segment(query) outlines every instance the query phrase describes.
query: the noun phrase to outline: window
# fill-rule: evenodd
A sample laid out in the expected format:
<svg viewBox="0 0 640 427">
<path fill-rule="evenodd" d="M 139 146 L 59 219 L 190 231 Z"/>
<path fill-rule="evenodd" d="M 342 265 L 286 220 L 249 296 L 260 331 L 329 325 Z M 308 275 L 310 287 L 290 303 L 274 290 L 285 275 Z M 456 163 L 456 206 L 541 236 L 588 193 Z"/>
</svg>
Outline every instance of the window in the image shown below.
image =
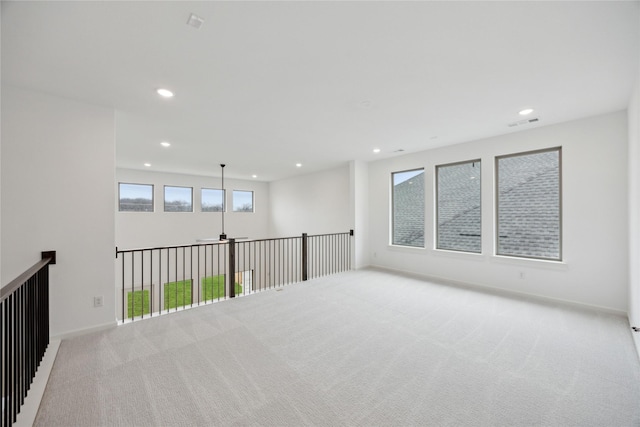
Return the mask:
<svg viewBox="0 0 640 427">
<path fill-rule="evenodd" d="M 392 173 L 392 244 L 396 245 L 418 247 L 424 247 L 424 169 L 406 171 Z"/>
<path fill-rule="evenodd" d="M 481 160 L 476 160 L 460 163 L 437 166 L 436 170 L 437 212 L 437 237 L 436 248 L 450 250 L 479 253 L 481 252 Z"/>
<path fill-rule="evenodd" d="M 497 255 L 503 255 L 554 260 L 561 260 L 561 148 L 496 157 L 497 191 Z"/>
<path fill-rule="evenodd" d="M 253 191 L 233 190 L 233 212 L 253 212 Z"/>
<path fill-rule="evenodd" d="M 215 189 L 201 188 L 201 212 L 222 212 L 225 208 L 224 204 L 225 196 L 224 198 L 225 192 L 221 189 Z"/>
<path fill-rule="evenodd" d="M 192 187 L 184 187 L 164 186 L 164 212 L 192 212 Z"/>
<path fill-rule="evenodd" d="M 126 212 L 153 212 L 153 185 L 137 184 L 119 183 L 119 211 Z"/>
</svg>

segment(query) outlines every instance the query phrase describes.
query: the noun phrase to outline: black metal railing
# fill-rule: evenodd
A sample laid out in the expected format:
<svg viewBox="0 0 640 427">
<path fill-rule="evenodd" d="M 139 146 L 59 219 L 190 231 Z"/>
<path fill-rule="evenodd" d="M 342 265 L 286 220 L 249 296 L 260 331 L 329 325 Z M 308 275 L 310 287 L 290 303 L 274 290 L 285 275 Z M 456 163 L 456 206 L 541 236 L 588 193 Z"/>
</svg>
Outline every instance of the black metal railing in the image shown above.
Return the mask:
<svg viewBox="0 0 640 427">
<path fill-rule="evenodd" d="M 2 416 L 0 420 L 0 426 L 8 426 L 14 423 L 26 397 L 49 343 L 49 276 L 48 265 L 56 263 L 56 251 L 42 252 L 42 260 L 33 266 L 0 290 L 0 346 L 1 362 L 0 385 L 2 397 Z"/>
<path fill-rule="evenodd" d="M 349 232 L 308 236 L 305 232 L 302 236 L 242 241 L 231 239 L 214 243 L 122 250 L 116 249 L 118 288 L 120 292 L 117 313 L 121 322 L 162 314 L 237 296 L 244 295 L 351 269 L 351 238 L 353 231 Z"/>
</svg>

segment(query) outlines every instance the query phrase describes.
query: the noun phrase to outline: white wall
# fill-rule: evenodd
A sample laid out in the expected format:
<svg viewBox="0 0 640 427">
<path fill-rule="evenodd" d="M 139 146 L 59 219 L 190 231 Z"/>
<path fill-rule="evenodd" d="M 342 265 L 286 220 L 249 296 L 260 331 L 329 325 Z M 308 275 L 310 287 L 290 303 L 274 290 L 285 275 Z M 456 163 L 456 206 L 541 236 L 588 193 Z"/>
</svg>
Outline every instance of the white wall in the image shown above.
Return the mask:
<svg viewBox="0 0 640 427">
<path fill-rule="evenodd" d="M 50 267 L 51 295 L 50 299 L 51 321 L 51 332 L 53 336 L 114 323 L 114 217 L 112 207 L 115 196 L 113 186 L 115 165 L 114 116 L 113 110 L 10 87 L 2 86 L 2 164 L 1 168 L 2 226 L 2 284 L 7 283 L 39 260 L 41 250 L 57 250 L 57 264 Z M 104 307 L 93 308 L 93 296 L 104 296 Z"/>
<path fill-rule="evenodd" d="M 1 176 L 1 170 L 2 148 L 2 125 L 0 119 L 0 178 Z M 2 13 L 2 9 L 4 6 L 4 4 L 0 3 L 0 48 L 2 45 L 1 38 L 2 30 L 1 32 Z M 0 54 L 0 81 L 2 81 L 1 76 L 2 62 Z M 2 88 L 0 84 L 0 104 L 2 99 Z M 2 276 L 2 266 L 0 261 L 0 279 Z M 0 198 L 0 225 L 1 223 L 1 196 Z M 0 260 L 2 259 L 1 244 L 0 245 Z M 0 228 L 0 243 L 2 239 L 1 227 Z M 0 189 L 1 187 L 1 177 L 0 179 Z M 2 109 L 0 105 L 0 110 Z"/>
<path fill-rule="evenodd" d="M 350 213 L 350 176 L 349 165 L 344 167 L 272 182 L 270 184 L 271 217 L 270 232 L 273 237 L 297 236 L 303 233 L 314 234 L 345 232 L 354 227 Z"/>
<path fill-rule="evenodd" d="M 116 213 L 116 244 L 119 249 L 125 249 L 190 244 L 195 244 L 198 238 L 218 238 L 221 233 L 221 212 L 200 212 L 201 188 L 221 188 L 221 178 L 126 169 L 116 169 L 115 189 L 116 195 L 118 190 L 118 182 L 145 184 L 154 184 L 155 211 L 150 213 L 140 212 L 118 212 L 118 199 L 114 198 L 112 208 Z M 224 215 L 226 234 L 230 237 L 245 237 L 256 239 L 268 237 L 269 200 L 268 193 L 268 183 L 253 181 L 229 179 L 225 177 L 227 211 Z M 164 212 L 164 185 L 192 187 L 194 212 Z M 232 212 L 232 190 L 245 190 L 254 191 L 254 212 Z"/>
<path fill-rule="evenodd" d="M 629 132 L 629 187 L 628 191 L 629 205 L 629 303 L 628 309 L 631 326 L 640 327 L 640 77 L 639 77 L 630 101 L 628 110 Z"/>
<path fill-rule="evenodd" d="M 369 226 L 368 197 L 369 193 L 368 182 L 368 164 L 362 161 L 352 161 L 350 164 L 350 198 L 352 222 L 355 235 L 354 253 L 353 266 L 357 269 L 365 267 L 370 264 L 369 254 L 369 239 L 370 233 Z"/>
<path fill-rule="evenodd" d="M 374 162 L 369 165 L 370 193 L 371 264 L 456 281 L 591 305 L 626 312 L 628 288 L 627 214 L 627 117 L 625 111 L 552 126 L 548 126 Z M 493 165 L 495 156 L 562 145 L 563 151 L 563 246 L 564 262 L 559 263 L 494 256 L 494 196 Z M 434 187 L 433 172 L 436 165 L 476 158 L 482 158 L 482 215 L 483 254 L 479 255 L 434 250 Z M 425 166 L 426 174 L 426 221 L 425 240 L 427 249 L 413 249 L 389 246 L 389 176 L 394 171 L 411 169 Z"/>
</svg>

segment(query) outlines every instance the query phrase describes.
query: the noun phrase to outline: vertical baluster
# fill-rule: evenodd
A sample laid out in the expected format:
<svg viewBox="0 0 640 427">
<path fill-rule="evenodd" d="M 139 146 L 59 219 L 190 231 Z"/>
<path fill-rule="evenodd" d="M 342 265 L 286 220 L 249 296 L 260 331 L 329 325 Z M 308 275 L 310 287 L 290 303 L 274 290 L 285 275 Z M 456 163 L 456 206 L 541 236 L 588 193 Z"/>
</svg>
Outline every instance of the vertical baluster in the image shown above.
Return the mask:
<svg viewBox="0 0 640 427">
<path fill-rule="evenodd" d="M 121 294 L 122 304 L 122 315 L 121 319 L 124 323 L 125 318 L 126 320 L 125 313 L 125 306 L 126 308 L 125 299 L 125 258 L 126 258 L 124 254 L 122 254 L 121 261 L 121 290 L 122 296 Z"/>
<path fill-rule="evenodd" d="M 4 417 L 4 408 L 5 384 L 5 361 L 7 360 L 7 356 L 5 353 L 5 339 L 6 333 L 5 308 L 5 302 L 0 300 L 0 359 L 1 363 L 0 370 L 0 399 L 2 399 L 2 411 L 0 414 L 0 426 L 4 426 L 6 425 Z"/>
<path fill-rule="evenodd" d="M 16 290 L 16 326 L 17 330 L 16 339 L 16 403 L 17 405 L 16 412 L 19 413 L 19 409 L 23 402 L 23 389 L 24 385 L 23 380 L 23 368 L 24 370 L 23 359 L 24 325 L 22 316 L 23 312 L 23 298 L 24 284 Z"/>
<path fill-rule="evenodd" d="M 15 339 L 15 299 L 13 295 L 9 297 L 9 316 L 11 323 L 11 337 L 9 341 L 11 366 L 10 364 L 9 378 L 10 388 L 7 398 L 8 410 L 11 414 L 9 419 L 11 423 L 15 422 L 15 370 L 16 362 Z"/>
<path fill-rule="evenodd" d="M 4 347 L 3 360 L 4 364 L 3 369 L 4 373 L 3 392 L 3 405 L 4 409 L 3 414 L 3 425 L 8 426 L 10 423 L 9 411 L 10 405 L 10 401 L 11 365 L 11 332 L 12 328 L 11 321 L 10 301 L 11 297 L 10 295 L 3 303 L 4 308 L 3 312 L 4 316 L 3 320 L 4 328 Z"/>
<path fill-rule="evenodd" d="M 135 282 L 135 251 L 132 251 L 131 254 L 131 294 L 133 295 L 134 290 L 135 290 L 134 286 Z M 134 317 L 133 304 L 132 302 L 131 307 L 130 317 L 133 321 Z"/>
<path fill-rule="evenodd" d="M 153 277 L 153 259 L 154 251 L 153 248 L 150 252 L 150 273 L 149 298 L 148 302 L 150 314 L 149 312 L 149 317 L 153 317 L 153 308 L 152 304 L 153 300 L 153 288 L 154 284 Z M 143 301 L 143 313 L 144 311 L 144 303 L 147 299 L 143 296 L 144 300 Z"/>
</svg>

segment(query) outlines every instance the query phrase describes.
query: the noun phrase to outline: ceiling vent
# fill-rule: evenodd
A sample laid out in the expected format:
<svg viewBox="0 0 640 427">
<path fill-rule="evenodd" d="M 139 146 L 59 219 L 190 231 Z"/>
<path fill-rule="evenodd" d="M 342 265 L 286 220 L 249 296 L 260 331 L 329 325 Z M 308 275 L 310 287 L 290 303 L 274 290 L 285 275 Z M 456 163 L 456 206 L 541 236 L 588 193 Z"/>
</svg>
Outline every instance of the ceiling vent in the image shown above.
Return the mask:
<svg viewBox="0 0 640 427">
<path fill-rule="evenodd" d="M 534 123 L 539 121 L 539 118 L 533 118 L 529 119 L 526 119 L 510 123 L 508 123 L 508 127 L 515 127 L 524 125 Z"/>
<path fill-rule="evenodd" d="M 204 19 L 192 13 L 189 18 L 187 22 L 187 24 L 197 29 L 201 29 L 200 28 L 204 22 Z"/>
</svg>

